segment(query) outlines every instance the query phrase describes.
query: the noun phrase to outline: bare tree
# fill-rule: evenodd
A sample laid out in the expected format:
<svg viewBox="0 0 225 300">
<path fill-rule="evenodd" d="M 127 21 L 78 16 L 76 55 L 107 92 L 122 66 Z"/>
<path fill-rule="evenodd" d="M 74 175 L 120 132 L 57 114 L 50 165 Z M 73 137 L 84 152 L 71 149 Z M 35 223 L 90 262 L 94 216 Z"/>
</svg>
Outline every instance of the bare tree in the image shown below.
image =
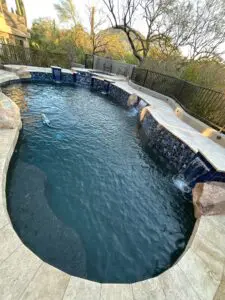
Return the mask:
<svg viewBox="0 0 225 300">
<path fill-rule="evenodd" d="M 184 30 L 185 35 L 188 37 L 184 45 L 188 47 L 189 51 L 189 55 L 192 59 L 207 58 L 211 58 L 223 54 L 224 50 L 221 49 L 221 45 L 225 42 L 225 4 L 224 0 L 199 0 L 193 4 L 192 10 L 192 14 L 189 15 L 189 26 L 187 26 L 186 31 Z"/>
<path fill-rule="evenodd" d="M 108 40 L 104 39 L 104 34 L 105 33 L 101 32 L 102 26 L 106 21 L 106 19 L 103 14 L 104 13 L 100 10 L 97 11 L 97 10 L 95 6 L 87 6 L 88 15 L 89 17 L 90 31 L 90 35 L 92 50 L 92 54 L 94 55 L 105 52 L 105 49 L 108 44 Z"/>
<path fill-rule="evenodd" d="M 145 59 L 149 51 L 152 44 L 156 43 L 159 38 L 163 38 L 167 29 L 160 25 L 167 14 L 173 11 L 173 9 L 175 6 L 175 0 L 122 0 L 117 2 L 113 0 L 102 0 L 107 8 L 109 13 L 108 17 L 110 21 L 113 28 L 122 30 L 126 35 L 132 49 L 134 55 L 140 63 Z M 141 19 L 145 27 L 145 35 L 135 28 L 135 23 L 137 19 Z"/>
<path fill-rule="evenodd" d="M 198 0 L 194 1 L 188 0 L 181 3 L 172 14 L 168 15 L 163 21 L 163 26 L 167 28 L 166 34 L 170 37 L 176 47 L 185 47 L 188 52 L 188 57 L 192 59 L 210 58 L 217 57 L 224 53 L 221 50 L 221 46 L 225 41 L 225 4 L 224 0 Z"/>
<path fill-rule="evenodd" d="M 131 46 L 134 55 L 141 63 L 147 56 L 151 47 L 155 45 L 165 49 L 171 53 L 181 47 L 186 47 L 191 58 L 213 57 L 221 54 L 221 46 L 225 40 L 225 1 L 223 0 L 150 0 L 103 0 L 108 12 L 108 17 L 111 23 L 112 27 L 124 31 Z M 142 20 L 142 24 L 145 29 L 142 33 L 137 29 L 136 23 L 137 19 Z"/>
</svg>

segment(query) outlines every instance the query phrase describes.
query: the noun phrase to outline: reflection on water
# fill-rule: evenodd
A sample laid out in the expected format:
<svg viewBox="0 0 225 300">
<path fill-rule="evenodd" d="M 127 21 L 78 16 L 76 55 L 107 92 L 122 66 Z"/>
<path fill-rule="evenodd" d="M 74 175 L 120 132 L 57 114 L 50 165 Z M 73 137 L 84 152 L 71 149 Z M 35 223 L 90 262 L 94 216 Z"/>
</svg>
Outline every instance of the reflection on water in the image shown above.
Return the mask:
<svg viewBox="0 0 225 300">
<path fill-rule="evenodd" d="M 23 89 L 18 89 L 18 85 L 14 85 L 10 86 L 11 90 L 11 92 L 10 96 L 13 101 L 17 104 L 20 109 L 21 112 L 25 112 L 28 111 L 28 107 L 27 102 L 25 96 L 25 90 Z"/>
</svg>

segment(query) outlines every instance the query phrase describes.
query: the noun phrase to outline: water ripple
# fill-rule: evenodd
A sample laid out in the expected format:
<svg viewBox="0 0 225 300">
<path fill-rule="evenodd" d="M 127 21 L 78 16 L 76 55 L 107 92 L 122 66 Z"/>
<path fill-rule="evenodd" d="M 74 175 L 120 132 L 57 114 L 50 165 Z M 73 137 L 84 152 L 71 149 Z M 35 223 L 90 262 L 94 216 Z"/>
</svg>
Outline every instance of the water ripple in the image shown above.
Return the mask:
<svg viewBox="0 0 225 300">
<path fill-rule="evenodd" d="M 71 274 L 102 282 L 117 282 L 124 283 L 137 281 L 155 276 L 170 266 L 183 251 L 194 225 L 194 220 L 192 204 L 174 187 L 172 180 L 173 172 L 167 167 L 167 163 L 143 145 L 136 126 L 137 116 L 131 114 L 104 96 L 91 92 L 87 89 L 35 84 L 10 87 L 3 91 L 26 108 L 22 113 L 24 125 L 9 172 L 8 191 L 9 210 L 14 227 L 24 242 L 40 257 L 59 268 Z M 44 126 L 41 119 L 42 112 L 46 114 L 55 129 Z M 44 192 L 40 180 L 44 173 Z"/>
</svg>

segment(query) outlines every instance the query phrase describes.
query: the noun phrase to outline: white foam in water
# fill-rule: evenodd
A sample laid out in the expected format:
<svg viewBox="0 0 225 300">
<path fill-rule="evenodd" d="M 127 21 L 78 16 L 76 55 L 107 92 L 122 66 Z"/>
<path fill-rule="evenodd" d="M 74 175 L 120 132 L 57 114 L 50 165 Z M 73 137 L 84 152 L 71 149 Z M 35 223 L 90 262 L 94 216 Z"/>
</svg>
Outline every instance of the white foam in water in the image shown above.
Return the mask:
<svg viewBox="0 0 225 300">
<path fill-rule="evenodd" d="M 130 108 L 128 112 L 128 116 L 134 117 L 132 116 L 137 116 L 139 112 L 138 109 L 135 108 L 135 107 L 131 107 L 133 108 Z"/>
<path fill-rule="evenodd" d="M 177 176 L 178 177 L 173 177 L 173 182 L 174 184 L 178 189 L 184 193 L 189 193 L 191 192 L 191 188 L 189 186 L 181 177 Z"/>
<path fill-rule="evenodd" d="M 146 102 L 145 102 L 142 100 L 141 99 L 138 105 L 139 110 L 140 110 L 146 106 L 147 105 Z"/>
<path fill-rule="evenodd" d="M 40 115 L 42 116 L 42 120 L 44 125 L 50 126 L 50 121 L 45 114 Z"/>
</svg>

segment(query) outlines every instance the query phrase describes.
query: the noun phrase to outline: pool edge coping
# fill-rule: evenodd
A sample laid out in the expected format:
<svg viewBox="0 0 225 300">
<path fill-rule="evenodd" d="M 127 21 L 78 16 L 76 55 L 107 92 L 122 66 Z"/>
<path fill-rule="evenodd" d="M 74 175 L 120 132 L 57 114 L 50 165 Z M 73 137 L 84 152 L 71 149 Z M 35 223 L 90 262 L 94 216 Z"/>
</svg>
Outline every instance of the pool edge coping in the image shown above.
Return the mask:
<svg viewBox="0 0 225 300">
<path fill-rule="evenodd" d="M 88 293 L 93 290 L 99 295 L 99 299 L 108 299 L 107 297 L 115 294 L 115 298 L 109 299 L 118 299 L 124 295 L 130 295 L 128 299 L 141 299 L 143 293 L 150 296 L 162 293 L 166 296 L 168 291 L 166 290 L 169 286 L 168 281 L 173 288 L 174 284 L 173 280 L 179 270 L 180 274 L 178 278 L 182 281 L 178 284 L 185 288 L 188 295 L 196 295 L 196 299 L 202 298 L 202 282 L 197 281 L 193 285 L 191 278 L 201 280 L 199 274 L 192 273 L 190 269 L 185 269 L 186 264 L 184 263 L 188 258 L 188 263 L 195 263 L 201 266 L 201 270 L 205 270 L 206 274 L 202 274 L 202 280 L 210 282 L 209 286 L 214 288 L 211 294 L 211 298 L 204 295 L 204 299 L 214 299 L 221 285 L 224 284 L 224 277 L 225 253 L 223 257 L 223 268 L 218 271 L 217 260 L 211 253 L 216 251 L 221 242 L 221 234 L 225 233 L 225 216 L 216 216 L 202 217 L 197 220 L 191 237 L 183 253 L 175 264 L 157 277 L 131 284 L 101 284 L 69 275 L 44 262 L 38 257 L 22 243 L 18 236 L 21 246 L 25 247 L 30 253 L 41 261 L 41 269 L 46 268 L 50 277 L 55 274 L 65 277 L 68 284 L 64 291 L 63 299 L 74 299 L 74 291 L 72 287 L 76 287 L 77 290 L 82 289 L 83 293 Z M 14 129 L 0 129 L 0 134 L 3 130 L 5 134 L 5 145 L 1 153 L 5 150 L 5 152 L 0 160 L 0 174 L 1 184 L 0 188 L 1 192 L 0 206 L 4 213 L 7 221 L 5 225 L 0 228 L 0 232 L 9 224 L 14 231 L 7 209 L 6 186 L 6 181 L 9 164 L 19 136 L 20 126 Z M 204 252 L 198 243 L 205 243 L 201 237 L 207 238 L 207 242 L 212 246 L 209 253 L 206 252 L 209 250 L 206 245 Z M 211 260 L 211 265 L 201 257 L 202 252 Z M 36 287 L 31 287 L 32 283 L 23 291 L 25 292 L 30 289 L 34 291 Z M 169 291 L 174 296 L 180 291 L 173 289 Z M 209 272 L 210 272 L 217 278 L 210 280 Z M 221 233 L 216 238 L 215 230 Z M 221 245 L 221 249 L 225 249 L 225 245 Z M 36 277 L 34 277 L 30 283 L 34 281 Z M 47 282 L 51 278 L 46 278 Z M 184 277 L 188 280 L 184 282 Z M 2 275 L 0 271 L 0 279 Z M 224 220 L 219 220 L 224 217 Z M 1 261 L 0 264 L 5 263 Z M 106 294 L 107 296 L 102 296 Z"/>
</svg>

